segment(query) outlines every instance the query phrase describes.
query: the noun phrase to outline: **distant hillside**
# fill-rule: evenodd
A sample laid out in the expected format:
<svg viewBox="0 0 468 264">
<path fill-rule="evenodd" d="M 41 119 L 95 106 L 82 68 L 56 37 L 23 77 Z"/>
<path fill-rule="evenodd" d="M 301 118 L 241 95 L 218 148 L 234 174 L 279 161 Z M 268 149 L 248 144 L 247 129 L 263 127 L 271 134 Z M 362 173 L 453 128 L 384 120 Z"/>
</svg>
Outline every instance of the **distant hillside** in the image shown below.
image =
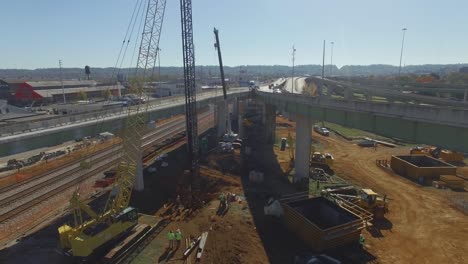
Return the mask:
<svg viewBox="0 0 468 264">
<path fill-rule="evenodd" d="M 247 78 L 267 76 L 269 77 L 288 76 L 292 74 L 292 67 L 281 65 L 245 65 L 247 66 L 225 67 L 225 72 L 228 78 L 236 78 L 245 76 Z M 52 80 L 60 78 L 60 70 L 57 68 L 45 68 L 41 69 L 30 70 L 20 69 L 0 69 L 0 79 L 7 80 Z M 398 73 L 398 66 L 383 65 L 348 65 L 338 68 L 333 64 L 332 74 L 337 76 L 384 75 L 393 75 Z M 460 68 L 468 66 L 468 64 L 429 64 L 425 65 L 410 65 L 402 68 L 402 73 L 406 74 L 410 73 L 419 74 L 436 73 L 442 76 L 452 72 L 458 72 Z M 91 68 L 91 78 L 98 80 L 107 80 L 118 73 L 113 68 Z M 322 71 L 321 65 L 297 65 L 294 70 L 296 75 L 320 75 Z M 161 71 L 162 79 L 169 79 L 180 78 L 183 73 L 183 67 L 161 67 Z M 218 66 L 196 66 L 197 77 L 214 77 L 219 75 L 219 70 Z M 63 79 L 83 79 L 86 77 L 83 68 L 63 68 Z M 121 72 L 125 74 L 134 72 L 134 69 L 122 69 Z M 326 65 L 325 70 L 327 76 L 330 72 L 330 65 Z"/>
</svg>

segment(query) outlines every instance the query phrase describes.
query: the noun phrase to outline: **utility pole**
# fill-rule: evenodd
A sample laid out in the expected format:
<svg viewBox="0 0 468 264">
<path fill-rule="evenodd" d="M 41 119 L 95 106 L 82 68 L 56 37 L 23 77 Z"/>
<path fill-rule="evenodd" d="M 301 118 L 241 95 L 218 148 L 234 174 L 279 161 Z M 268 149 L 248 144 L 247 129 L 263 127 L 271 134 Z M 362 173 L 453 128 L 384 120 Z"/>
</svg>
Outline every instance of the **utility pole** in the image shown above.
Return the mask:
<svg viewBox="0 0 468 264">
<path fill-rule="evenodd" d="M 66 103 L 66 99 L 64 89 L 63 79 L 62 68 L 62 62 L 63 61 L 59 60 L 60 76 L 61 84 L 62 88 L 63 102 L 65 105 Z"/>
<path fill-rule="evenodd" d="M 330 66 L 330 76 L 332 75 L 333 67 L 333 52 L 334 42 L 332 42 L 334 41 L 330 42 L 331 46 L 331 51 Z"/>
<path fill-rule="evenodd" d="M 324 75 L 325 59 L 325 45 L 326 41 L 324 39 L 323 44 L 323 55 L 322 70 L 322 80 L 324 80 Z"/>
<path fill-rule="evenodd" d="M 292 54 L 292 88 L 291 93 L 294 93 L 294 83 L 295 67 L 295 54 L 296 50 L 294 45 L 293 44 L 292 51 L 293 49 Z"/>
<path fill-rule="evenodd" d="M 407 28 L 404 28 L 402 29 L 403 33 L 401 49 L 400 58 L 399 69 L 398 76 L 399 82 L 401 79 L 401 70 L 402 58 L 404 45 L 405 33 L 407 30 Z"/>
</svg>

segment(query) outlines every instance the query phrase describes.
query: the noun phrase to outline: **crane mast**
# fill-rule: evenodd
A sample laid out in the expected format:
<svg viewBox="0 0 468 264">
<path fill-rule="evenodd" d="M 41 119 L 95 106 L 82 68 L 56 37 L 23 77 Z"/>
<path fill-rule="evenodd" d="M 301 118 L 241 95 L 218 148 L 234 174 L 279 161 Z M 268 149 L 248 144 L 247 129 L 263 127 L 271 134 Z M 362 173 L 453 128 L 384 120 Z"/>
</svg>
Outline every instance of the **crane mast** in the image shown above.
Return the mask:
<svg viewBox="0 0 468 264">
<path fill-rule="evenodd" d="M 141 159 L 141 151 L 142 139 L 147 121 L 148 101 L 145 106 L 139 104 L 129 105 L 122 136 L 122 155 L 117 166 L 116 177 L 111 194 L 102 213 L 95 212 L 91 207 L 81 200 L 77 189 L 70 200 L 70 205 L 74 218 L 74 226 L 64 225 L 59 228 L 60 243 L 63 249 L 71 249 L 73 256 L 80 257 L 88 257 L 98 248 L 111 240 L 116 239 L 135 226 L 138 222 L 137 210 L 129 206 L 130 199 Z M 153 73 L 158 51 L 159 41 L 165 9 L 166 0 L 147 0 L 147 7 L 135 77 L 140 79 L 136 82 L 135 92 L 140 98 L 144 95 L 143 90 L 144 83 Z M 83 212 L 89 216 L 89 220 L 83 221 Z"/>
<path fill-rule="evenodd" d="M 223 95 L 225 106 L 226 118 L 225 123 L 226 121 L 226 125 L 227 131 L 225 131 L 228 136 L 232 134 L 231 124 L 228 106 L 227 95 L 227 89 L 224 72 L 223 64 L 222 60 L 221 49 L 219 39 L 219 33 L 218 29 L 214 28 L 215 40 L 216 41 L 214 45 L 217 50 L 218 57 L 220 70 L 222 87 L 223 89 Z"/>
<path fill-rule="evenodd" d="M 188 150 L 188 159 L 190 167 L 192 190 L 198 188 L 195 183 L 197 182 L 198 174 L 198 138 L 196 98 L 195 66 L 195 56 L 193 40 L 192 11 L 192 4 L 191 0 L 180 0 L 181 20 L 182 37 L 183 59 L 185 94 L 186 131 Z"/>
</svg>

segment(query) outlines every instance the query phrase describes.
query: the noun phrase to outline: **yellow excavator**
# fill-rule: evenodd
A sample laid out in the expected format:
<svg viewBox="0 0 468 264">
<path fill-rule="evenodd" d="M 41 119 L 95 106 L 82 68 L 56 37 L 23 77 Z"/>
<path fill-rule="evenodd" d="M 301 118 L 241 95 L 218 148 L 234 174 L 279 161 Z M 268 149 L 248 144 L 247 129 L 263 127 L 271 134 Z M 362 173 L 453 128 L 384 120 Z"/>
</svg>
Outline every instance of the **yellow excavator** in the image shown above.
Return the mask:
<svg viewBox="0 0 468 264">
<path fill-rule="evenodd" d="M 336 188 L 330 187 L 321 190 L 321 194 L 322 196 L 334 199 L 338 201 L 343 200 L 355 204 L 371 213 L 375 219 L 382 219 L 388 211 L 388 200 L 386 196 L 382 196 L 377 193 L 371 189 L 367 188 L 359 189 L 353 186 L 341 186 Z"/>
<path fill-rule="evenodd" d="M 129 206 L 131 194 L 138 170 L 141 170 L 141 153 L 142 137 L 145 132 L 147 121 L 148 99 L 145 104 L 132 104 L 128 106 L 127 116 L 123 130 L 122 141 L 122 154 L 116 170 L 116 179 L 103 211 L 99 213 L 94 210 L 80 198 L 78 187 L 70 199 L 70 208 L 73 216 L 74 226 L 64 224 L 58 228 L 61 248 L 77 257 L 88 258 L 99 248 L 124 236 L 138 224 L 138 214 L 137 209 Z M 147 0 L 146 18 L 135 75 L 137 80 L 134 86 L 135 92 L 141 99 L 144 94 L 142 90 L 146 79 L 152 74 L 152 70 L 146 67 L 153 67 L 158 55 L 159 40 L 166 1 L 162 0 Z"/>
</svg>

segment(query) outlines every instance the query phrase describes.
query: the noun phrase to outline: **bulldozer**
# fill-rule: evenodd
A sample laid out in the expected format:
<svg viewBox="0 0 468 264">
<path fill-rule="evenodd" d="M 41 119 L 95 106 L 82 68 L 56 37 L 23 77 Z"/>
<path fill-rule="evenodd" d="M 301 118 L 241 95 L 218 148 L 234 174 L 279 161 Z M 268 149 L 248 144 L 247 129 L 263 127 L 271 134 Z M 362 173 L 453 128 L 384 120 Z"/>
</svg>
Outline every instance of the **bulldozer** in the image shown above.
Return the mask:
<svg viewBox="0 0 468 264">
<path fill-rule="evenodd" d="M 375 192 L 371 189 L 362 189 L 358 191 L 357 201 L 356 204 L 360 207 L 365 209 L 373 214 L 375 219 L 380 219 L 384 217 L 384 214 L 388 212 L 388 201 L 386 196 L 381 196 Z"/>
<path fill-rule="evenodd" d="M 310 167 L 323 169 L 323 170 L 329 174 L 334 174 L 332 169 L 331 168 L 334 162 L 334 158 L 332 154 L 328 153 L 314 152 L 313 153 L 310 158 Z"/>
</svg>

